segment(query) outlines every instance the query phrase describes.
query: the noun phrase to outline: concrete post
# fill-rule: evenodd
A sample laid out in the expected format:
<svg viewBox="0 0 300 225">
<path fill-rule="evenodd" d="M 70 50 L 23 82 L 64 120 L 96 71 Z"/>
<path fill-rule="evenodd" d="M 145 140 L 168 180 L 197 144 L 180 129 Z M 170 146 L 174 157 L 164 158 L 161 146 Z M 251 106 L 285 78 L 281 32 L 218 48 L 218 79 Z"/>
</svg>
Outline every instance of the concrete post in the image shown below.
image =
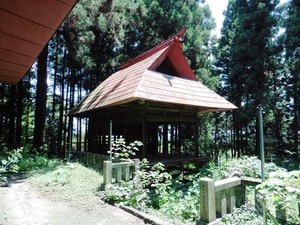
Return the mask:
<svg viewBox="0 0 300 225">
<path fill-rule="evenodd" d="M 214 184 L 214 180 L 210 178 L 201 178 L 199 182 L 200 182 L 200 202 L 201 200 L 200 207 L 200 221 L 197 222 L 197 224 L 205 224 L 216 221 L 216 206 L 215 197 Z"/>
<path fill-rule="evenodd" d="M 112 161 L 104 161 L 103 166 L 103 186 L 106 187 L 107 185 L 112 183 Z"/>
<path fill-rule="evenodd" d="M 232 213 L 234 208 L 235 208 L 236 204 L 235 188 L 236 187 L 232 187 L 226 190 L 228 194 L 227 205 L 227 213 Z"/>
<path fill-rule="evenodd" d="M 226 213 L 227 215 L 226 196 L 226 192 L 223 190 L 221 191 L 216 192 L 216 210 L 217 216 L 222 218 Z"/>
<path fill-rule="evenodd" d="M 134 165 L 134 172 L 138 172 L 140 169 L 140 159 L 133 159 Z"/>
</svg>

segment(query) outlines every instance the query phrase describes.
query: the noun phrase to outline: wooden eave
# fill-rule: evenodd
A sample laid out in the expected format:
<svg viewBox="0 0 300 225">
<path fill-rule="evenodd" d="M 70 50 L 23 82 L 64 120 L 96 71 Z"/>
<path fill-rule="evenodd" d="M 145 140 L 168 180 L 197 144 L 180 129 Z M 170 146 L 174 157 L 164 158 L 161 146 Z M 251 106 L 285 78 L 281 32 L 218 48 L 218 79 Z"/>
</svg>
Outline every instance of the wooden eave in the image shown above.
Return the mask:
<svg viewBox="0 0 300 225">
<path fill-rule="evenodd" d="M 119 105 L 112 107 L 101 109 L 85 115 L 84 116 L 90 117 L 90 116 L 107 120 L 111 119 L 115 121 L 115 122 L 119 121 L 134 122 L 145 120 L 149 122 L 161 122 L 163 123 L 168 122 L 170 123 L 189 122 L 193 123 L 197 120 L 198 110 L 197 108 L 191 108 L 183 106 L 171 104 L 161 105 L 156 102 L 148 102 L 136 101 L 127 104 Z"/>
<path fill-rule="evenodd" d="M 49 0 L 45 1 L 39 0 L 28 0 L 24 1 L 20 0 L 1 0 L 0 3 L 0 83 L 16 84 L 20 81 L 39 55 L 42 50 L 51 38 L 58 28 L 77 2 L 77 0 Z"/>
</svg>

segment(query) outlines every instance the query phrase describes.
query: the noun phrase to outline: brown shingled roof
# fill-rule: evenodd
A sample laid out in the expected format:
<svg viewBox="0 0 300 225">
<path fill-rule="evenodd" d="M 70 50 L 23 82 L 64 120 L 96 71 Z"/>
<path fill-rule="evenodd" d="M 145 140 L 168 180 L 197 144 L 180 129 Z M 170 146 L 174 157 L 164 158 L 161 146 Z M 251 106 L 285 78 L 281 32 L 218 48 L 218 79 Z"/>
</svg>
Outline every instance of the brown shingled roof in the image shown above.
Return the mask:
<svg viewBox="0 0 300 225">
<path fill-rule="evenodd" d="M 225 99 L 214 92 L 199 82 L 190 67 L 182 51 L 180 41 L 181 35 L 185 32 L 181 32 L 145 53 L 127 62 L 120 67 L 120 70 L 113 74 L 82 100 L 80 103 L 70 110 L 69 115 L 83 115 L 89 112 L 113 106 L 120 105 L 139 100 L 159 103 L 163 104 L 166 103 L 190 106 L 197 108 L 199 112 L 222 111 L 236 109 L 236 107 Z M 167 57 L 177 73 L 178 77 L 155 71 Z"/>
</svg>

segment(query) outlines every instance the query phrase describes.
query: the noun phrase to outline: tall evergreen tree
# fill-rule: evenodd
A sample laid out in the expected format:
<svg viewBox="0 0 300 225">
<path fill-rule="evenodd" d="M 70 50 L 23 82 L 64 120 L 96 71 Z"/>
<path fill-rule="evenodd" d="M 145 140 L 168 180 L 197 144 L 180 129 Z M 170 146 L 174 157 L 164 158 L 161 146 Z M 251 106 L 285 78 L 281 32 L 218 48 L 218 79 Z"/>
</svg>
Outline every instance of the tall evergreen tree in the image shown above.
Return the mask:
<svg viewBox="0 0 300 225">
<path fill-rule="evenodd" d="M 274 15 L 275 9 L 279 2 L 276 0 L 230 0 L 225 16 L 224 26 L 222 30 L 222 37 L 220 43 L 220 59 L 218 62 L 218 66 L 223 77 L 225 84 L 224 88 L 235 105 L 239 107 L 238 111 L 234 112 L 233 119 L 234 136 L 236 153 L 239 155 L 249 151 L 248 146 L 258 143 L 258 136 L 254 137 L 257 133 L 255 127 L 255 121 L 257 112 L 257 108 L 260 104 L 264 105 L 267 101 L 266 96 L 268 90 L 269 76 L 272 55 L 274 54 L 272 46 L 272 39 L 274 36 L 274 29 L 277 25 L 277 21 Z M 254 140 L 251 144 L 250 140 Z"/>
<path fill-rule="evenodd" d="M 33 145 L 34 148 L 39 149 L 44 143 L 45 145 L 45 132 L 46 112 L 47 90 L 47 66 L 48 48 L 48 44 L 47 44 L 42 51 L 38 59 L 37 85 L 36 92 L 35 118 L 34 132 Z"/>
<path fill-rule="evenodd" d="M 288 2 L 287 15 L 286 19 L 284 23 L 285 30 L 284 41 L 284 45 L 286 52 L 286 58 L 288 66 L 288 75 L 286 80 L 287 82 L 287 95 L 290 100 L 292 112 L 291 113 L 293 118 L 292 127 L 292 132 L 293 148 L 295 152 L 299 151 L 299 145 L 300 123 L 300 22 L 300 0 L 291 0 Z"/>
</svg>

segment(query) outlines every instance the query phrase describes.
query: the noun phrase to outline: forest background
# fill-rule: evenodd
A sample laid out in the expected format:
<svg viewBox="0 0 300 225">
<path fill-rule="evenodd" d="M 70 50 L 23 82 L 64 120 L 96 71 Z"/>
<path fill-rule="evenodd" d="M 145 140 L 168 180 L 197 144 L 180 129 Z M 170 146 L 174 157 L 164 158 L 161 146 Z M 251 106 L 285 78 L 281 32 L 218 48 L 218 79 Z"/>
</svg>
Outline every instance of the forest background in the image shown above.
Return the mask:
<svg viewBox="0 0 300 225">
<path fill-rule="evenodd" d="M 192 68 L 200 81 L 240 108 L 232 112 L 204 114 L 199 117 L 200 154 L 216 158 L 223 152 L 234 157 L 258 154 L 257 115 L 257 107 L 261 105 L 264 109 L 264 129 L 269 131 L 272 136 L 277 139 L 277 154 L 299 156 L 300 98 L 300 0 L 290 0 L 283 4 L 278 0 L 229 0 L 220 38 L 216 37 L 212 32 L 215 26 L 209 7 L 204 0 L 171 0 L 167 1 L 149 0 L 126 0 L 122 1 L 104 0 L 80 0 L 41 53 L 37 61 L 17 85 L 0 84 L 0 138 L 1 148 L 6 146 L 10 149 L 31 144 L 38 151 L 46 143 L 49 155 L 64 156 L 70 139 L 77 140 L 77 150 L 83 150 L 81 143 L 84 138 L 79 135 L 73 135 L 73 130 L 86 135 L 86 119 L 68 118 L 65 113 L 101 82 L 117 70 L 119 64 L 142 53 L 178 32 L 182 27 L 187 27 L 183 42 L 183 50 Z"/>
</svg>

